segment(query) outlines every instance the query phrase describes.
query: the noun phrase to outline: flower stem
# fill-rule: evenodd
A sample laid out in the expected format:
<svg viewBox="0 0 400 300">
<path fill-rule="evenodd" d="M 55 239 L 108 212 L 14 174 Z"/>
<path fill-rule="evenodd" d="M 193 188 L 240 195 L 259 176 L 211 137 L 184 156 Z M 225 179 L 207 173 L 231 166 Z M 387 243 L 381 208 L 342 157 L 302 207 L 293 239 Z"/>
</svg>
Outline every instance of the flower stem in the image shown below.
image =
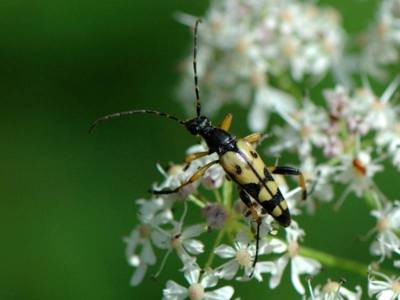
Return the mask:
<svg viewBox="0 0 400 300">
<path fill-rule="evenodd" d="M 300 249 L 300 254 L 301 254 L 307 257 L 313 258 L 317 260 L 323 264 L 323 265 L 337 268 L 364 276 L 368 275 L 368 269 L 369 269 L 368 265 L 355 261 L 335 256 L 309 247 L 301 246 Z M 380 268 L 380 272 L 381 271 L 386 274 L 393 274 L 393 271 L 388 270 Z"/>
<path fill-rule="evenodd" d="M 214 196 L 216 200 L 220 205 L 222 202 L 222 200 L 220 195 L 219 190 L 213 190 L 213 191 Z"/>
<path fill-rule="evenodd" d="M 198 198 L 192 194 L 188 196 L 188 200 L 195 204 L 196 205 L 201 208 L 205 207 L 205 204 Z"/>
<path fill-rule="evenodd" d="M 319 261 L 324 265 L 338 268 L 358 274 L 362 276 L 366 276 L 368 272 L 368 266 L 364 264 L 351 260 L 334 256 L 330 254 L 304 246 L 300 246 L 300 253 L 307 257 L 313 258 Z"/>
<path fill-rule="evenodd" d="M 205 269 L 207 269 L 211 267 L 213 260 L 215 255 L 214 250 L 220 243 L 225 233 L 225 230 L 220 230 L 214 242 L 214 244 L 212 248 L 211 248 L 212 250 L 205 265 Z"/>
<path fill-rule="evenodd" d="M 232 197 L 232 184 L 229 180 L 225 180 L 223 184 L 223 202 L 226 207 L 229 208 L 231 207 Z"/>
</svg>

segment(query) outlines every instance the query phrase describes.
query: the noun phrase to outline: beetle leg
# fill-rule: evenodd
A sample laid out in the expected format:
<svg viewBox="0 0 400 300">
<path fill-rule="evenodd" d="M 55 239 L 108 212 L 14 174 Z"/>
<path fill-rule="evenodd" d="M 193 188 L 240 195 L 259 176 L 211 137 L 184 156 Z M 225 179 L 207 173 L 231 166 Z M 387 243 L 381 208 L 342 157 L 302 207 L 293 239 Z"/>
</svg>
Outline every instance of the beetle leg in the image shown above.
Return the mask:
<svg viewBox="0 0 400 300">
<path fill-rule="evenodd" d="M 249 277 L 252 277 L 253 273 L 254 273 L 256 264 L 258 260 L 259 245 L 260 235 L 261 218 L 258 218 L 257 221 L 256 241 L 256 249 L 255 258 L 252 265 L 253 269 L 252 272 Z"/>
<path fill-rule="evenodd" d="M 262 134 L 258 132 L 254 133 L 253 133 L 243 138 L 243 140 L 244 140 L 252 144 L 254 148 L 257 148 L 265 139 L 269 137 L 269 135 L 267 134 Z"/>
<path fill-rule="evenodd" d="M 239 196 L 242 201 L 246 206 L 249 210 L 250 214 L 252 217 L 253 221 L 256 221 L 258 217 L 258 214 L 249 196 L 243 189 L 239 188 Z"/>
<path fill-rule="evenodd" d="M 271 167 L 268 167 L 269 172 L 273 174 L 284 175 L 292 175 L 299 176 L 299 185 L 302 189 L 303 191 L 302 196 L 302 200 L 305 200 L 307 197 L 307 191 L 305 182 L 305 178 L 303 174 L 299 169 L 288 166 L 275 166 Z"/>
<path fill-rule="evenodd" d="M 246 141 L 252 144 L 257 143 L 258 143 L 258 142 L 261 138 L 262 137 L 261 133 L 257 132 L 255 133 L 253 133 L 243 138 Z"/>
<path fill-rule="evenodd" d="M 206 156 L 210 154 L 209 151 L 205 151 L 201 152 L 197 152 L 189 154 L 185 157 L 185 163 L 189 163 L 199 158 Z"/>
<path fill-rule="evenodd" d="M 256 251 L 255 256 L 252 267 L 253 267 L 253 270 L 249 277 L 252 277 L 254 270 L 255 267 L 258 260 L 259 244 L 260 237 L 259 234 L 260 232 L 261 218 L 258 214 L 249 196 L 244 190 L 239 188 L 239 194 L 240 198 L 243 202 L 249 209 L 250 212 L 252 216 L 253 221 L 257 223 L 256 236 Z"/>
<path fill-rule="evenodd" d="M 156 190 L 152 190 L 151 193 L 156 194 L 171 194 L 179 192 L 179 190 L 188 185 L 192 183 L 204 175 L 207 170 L 208 169 L 213 165 L 219 163 L 219 160 L 214 160 L 201 167 L 185 182 L 178 187 L 174 189 L 170 190 L 171 189 Z"/>
<path fill-rule="evenodd" d="M 224 118 L 220 125 L 219 124 L 219 128 L 225 130 L 225 131 L 229 131 L 232 121 L 233 115 L 230 113 L 228 113 Z"/>
</svg>

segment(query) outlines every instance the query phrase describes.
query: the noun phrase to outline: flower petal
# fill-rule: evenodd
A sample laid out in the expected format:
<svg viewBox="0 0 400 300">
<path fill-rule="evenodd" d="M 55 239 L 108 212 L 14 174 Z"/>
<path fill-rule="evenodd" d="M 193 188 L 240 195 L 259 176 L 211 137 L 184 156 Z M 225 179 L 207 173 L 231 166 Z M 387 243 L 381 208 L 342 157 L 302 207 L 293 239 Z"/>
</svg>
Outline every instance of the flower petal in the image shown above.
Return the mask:
<svg viewBox="0 0 400 300">
<path fill-rule="evenodd" d="M 141 257 L 144 262 L 149 265 L 154 265 L 156 262 L 156 257 L 150 241 L 151 240 L 145 240 L 141 254 Z"/>
<path fill-rule="evenodd" d="M 200 275 L 200 268 L 194 263 L 189 264 L 184 266 L 184 275 L 187 281 L 190 285 L 194 283 L 198 283 Z"/>
<path fill-rule="evenodd" d="M 230 286 L 226 286 L 210 292 L 206 292 L 204 296 L 204 300 L 227 300 L 231 299 L 231 298 L 234 293 L 234 289 Z"/>
<path fill-rule="evenodd" d="M 380 291 L 387 290 L 391 288 L 391 284 L 385 281 L 375 280 L 369 280 L 368 285 L 368 293 L 371 298 L 374 294 L 376 294 L 380 292 Z"/>
<path fill-rule="evenodd" d="M 217 273 L 219 277 L 227 280 L 231 280 L 236 274 L 239 268 L 239 264 L 237 263 L 235 259 L 233 259 L 224 264 L 217 269 L 219 269 Z"/>
<path fill-rule="evenodd" d="M 276 268 L 276 272 L 271 276 L 269 284 L 270 288 L 272 289 L 276 288 L 279 284 L 281 280 L 283 273 L 288 263 L 289 259 L 286 255 L 284 255 L 275 261 Z"/>
<path fill-rule="evenodd" d="M 199 235 L 205 231 L 205 227 L 204 224 L 198 224 L 196 225 L 190 226 L 185 229 L 182 233 L 182 239 L 187 239 L 198 236 Z"/>
<path fill-rule="evenodd" d="M 272 262 L 264 261 L 266 262 L 258 262 L 255 267 L 254 272 L 253 274 L 254 278 L 261 282 L 263 279 L 261 275 L 261 273 L 269 273 L 274 274 L 277 272 L 277 268 L 275 264 Z"/>
<path fill-rule="evenodd" d="M 145 263 L 141 263 L 137 268 L 135 271 L 135 272 L 131 279 L 130 283 L 132 286 L 136 286 L 141 283 L 147 270 L 147 266 Z"/>
<path fill-rule="evenodd" d="M 292 283 L 296 290 L 299 294 L 303 295 L 305 294 L 305 290 L 300 280 L 299 276 L 302 274 L 308 274 L 312 275 L 318 273 L 321 267 L 321 264 L 317 261 L 312 259 L 299 256 L 296 256 L 292 258 L 291 263 L 291 279 Z"/>
<path fill-rule="evenodd" d="M 188 295 L 188 290 L 182 286 L 173 281 L 169 280 L 167 283 L 166 289 L 163 290 L 163 299 L 166 300 L 181 300 L 185 299 Z"/>
<path fill-rule="evenodd" d="M 184 248 L 190 253 L 196 255 L 204 252 L 204 247 L 203 243 L 197 240 L 193 239 L 187 239 L 189 240 L 184 240 L 183 243 Z"/>
<path fill-rule="evenodd" d="M 216 273 L 217 272 L 208 272 L 210 273 L 205 273 L 202 278 L 200 282 L 201 285 L 205 288 L 213 287 L 217 285 L 218 281 L 218 277 Z"/>
<path fill-rule="evenodd" d="M 214 253 L 220 257 L 223 258 L 231 258 L 235 256 L 236 252 L 236 250 L 230 246 L 223 244 L 214 249 Z"/>
<path fill-rule="evenodd" d="M 139 242 L 139 233 L 137 229 L 134 229 L 131 233 L 129 237 L 124 237 L 123 239 L 126 244 L 127 242 L 126 252 L 125 250 L 126 255 L 128 258 L 134 254 L 137 246 Z"/>
<path fill-rule="evenodd" d="M 259 254 L 279 253 L 282 253 L 286 251 L 287 249 L 287 244 L 282 241 L 278 239 L 272 238 L 271 240 L 261 243 L 260 249 L 259 250 Z"/>
</svg>

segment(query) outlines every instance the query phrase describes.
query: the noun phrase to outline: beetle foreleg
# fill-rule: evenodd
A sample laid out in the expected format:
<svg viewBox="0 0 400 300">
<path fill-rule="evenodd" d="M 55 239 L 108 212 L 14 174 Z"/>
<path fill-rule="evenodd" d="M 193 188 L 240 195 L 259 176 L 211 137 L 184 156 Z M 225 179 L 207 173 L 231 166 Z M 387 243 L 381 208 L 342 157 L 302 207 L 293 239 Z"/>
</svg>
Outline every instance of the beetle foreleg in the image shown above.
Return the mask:
<svg viewBox="0 0 400 300">
<path fill-rule="evenodd" d="M 305 178 L 303 174 L 299 169 L 288 166 L 274 166 L 272 167 L 268 167 L 269 172 L 273 174 L 284 175 L 292 175 L 299 176 L 299 185 L 302 189 L 303 191 L 302 196 L 302 200 L 306 200 L 307 196 L 307 191 L 305 182 Z"/>
<path fill-rule="evenodd" d="M 230 113 L 228 113 L 224 118 L 220 125 L 219 124 L 219 128 L 220 128 L 226 131 L 229 131 L 232 121 L 233 115 Z"/>
<path fill-rule="evenodd" d="M 158 190 L 152 190 L 151 193 L 156 194 L 171 194 L 179 192 L 182 188 L 194 182 L 205 174 L 206 171 L 213 165 L 219 163 L 219 160 L 214 160 L 201 167 L 185 182 L 176 188 L 171 190 L 169 189 L 165 189 L 157 191 Z"/>
<path fill-rule="evenodd" d="M 199 158 L 206 156 L 210 154 L 209 151 L 205 151 L 201 152 L 197 152 L 189 154 L 185 157 L 185 163 L 189 163 Z"/>
</svg>

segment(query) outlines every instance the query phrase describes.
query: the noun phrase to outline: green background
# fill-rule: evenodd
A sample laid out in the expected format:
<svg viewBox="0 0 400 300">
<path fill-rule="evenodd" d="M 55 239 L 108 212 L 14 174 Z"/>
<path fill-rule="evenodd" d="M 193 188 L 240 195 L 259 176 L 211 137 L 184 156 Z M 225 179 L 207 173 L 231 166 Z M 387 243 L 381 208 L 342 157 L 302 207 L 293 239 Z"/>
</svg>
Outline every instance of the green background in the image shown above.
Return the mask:
<svg viewBox="0 0 400 300">
<path fill-rule="evenodd" d="M 181 278 L 177 271 L 177 260 L 172 258 L 157 283 L 148 278 L 137 288 L 128 285 L 133 269 L 126 264 L 122 237 L 128 234 L 136 222 L 135 199 L 147 196 L 147 188 L 160 177 L 155 168 L 155 162 L 181 161 L 184 150 L 196 140 L 171 122 L 149 117 L 140 117 L 116 121 L 103 126 L 93 135 L 87 134 L 88 127 L 94 119 L 104 114 L 134 108 L 155 108 L 182 116 L 184 112 L 174 97 L 174 90 L 180 80 L 176 65 L 191 51 L 191 35 L 188 28 L 177 23 L 172 16 L 178 10 L 201 16 L 207 8 L 207 2 L 180 0 L 144 1 L 38 0 L 34 1 L 4 0 L 0 2 L 0 131 L 1 135 L 0 264 L 0 300 L 31 299 L 138 299 L 145 296 L 149 299 L 159 299 L 166 280 Z M 299 220 L 307 231 L 305 245 L 362 262 L 369 262 L 368 243 L 361 243 L 357 237 L 373 226 L 366 205 L 350 198 L 336 215 L 329 206 L 324 206 L 314 218 L 305 217 Z M 352 33 L 362 30 L 372 17 L 376 6 L 375 1 L 329 1 L 342 12 L 346 29 Z M 283 282 L 276 290 L 269 291 L 266 283 L 240 284 L 236 295 L 246 299 L 298 299 L 290 284 L 287 270 Z M 346 278 L 349 286 L 366 280 L 339 270 L 325 269 L 320 278 Z M 245 112 L 233 105 L 235 116 L 233 131 L 239 135 L 247 134 Z M 398 196 L 390 188 L 397 175 L 381 180 L 390 196 Z"/>
</svg>

